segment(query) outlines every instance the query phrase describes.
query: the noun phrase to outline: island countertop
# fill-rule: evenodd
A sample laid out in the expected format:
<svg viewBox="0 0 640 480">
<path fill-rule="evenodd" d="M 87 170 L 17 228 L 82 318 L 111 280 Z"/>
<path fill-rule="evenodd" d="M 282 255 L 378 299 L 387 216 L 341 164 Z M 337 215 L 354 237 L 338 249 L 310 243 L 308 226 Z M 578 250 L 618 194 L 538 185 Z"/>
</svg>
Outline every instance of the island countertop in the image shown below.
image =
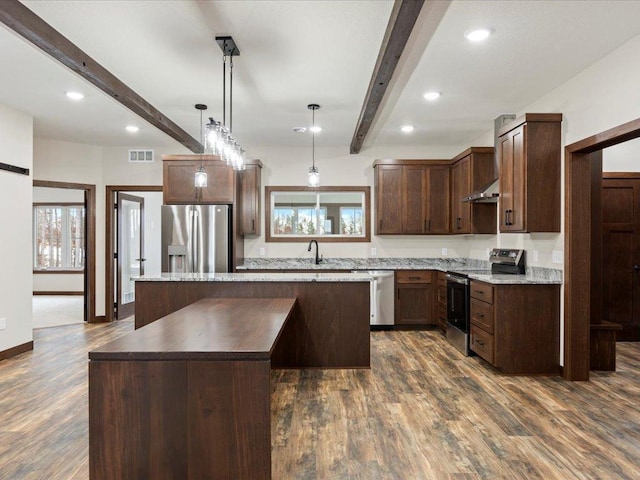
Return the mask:
<svg viewBox="0 0 640 480">
<path fill-rule="evenodd" d="M 359 273 L 352 273 L 348 272 L 338 273 L 321 272 L 301 273 L 291 272 L 293 273 L 206 273 L 202 274 L 198 273 L 165 273 L 154 275 L 147 275 L 132 277 L 134 281 L 157 282 L 370 282 L 373 278 L 365 272 Z"/>
</svg>

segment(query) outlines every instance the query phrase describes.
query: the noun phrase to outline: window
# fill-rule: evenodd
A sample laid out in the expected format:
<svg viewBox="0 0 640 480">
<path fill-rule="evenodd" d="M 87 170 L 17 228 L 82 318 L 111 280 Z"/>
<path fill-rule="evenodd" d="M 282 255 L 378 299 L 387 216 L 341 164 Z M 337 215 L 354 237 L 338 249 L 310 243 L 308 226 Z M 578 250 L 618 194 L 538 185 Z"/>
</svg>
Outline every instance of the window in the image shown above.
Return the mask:
<svg viewBox="0 0 640 480">
<path fill-rule="evenodd" d="M 369 213 L 369 203 L 370 187 L 266 187 L 266 228 L 267 232 L 266 241 L 274 242 L 281 241 L 308 241 L 311 236 L 325 241 L 360 242 L 370 242 Z"/>
<path fill-rule="evenodd" d="M 85 261 L 85 209 L 83 204 L 45 205 L 38 204 L 33 206 L 34 232 L 34 270 L 83 270 Z"/>
</svg>

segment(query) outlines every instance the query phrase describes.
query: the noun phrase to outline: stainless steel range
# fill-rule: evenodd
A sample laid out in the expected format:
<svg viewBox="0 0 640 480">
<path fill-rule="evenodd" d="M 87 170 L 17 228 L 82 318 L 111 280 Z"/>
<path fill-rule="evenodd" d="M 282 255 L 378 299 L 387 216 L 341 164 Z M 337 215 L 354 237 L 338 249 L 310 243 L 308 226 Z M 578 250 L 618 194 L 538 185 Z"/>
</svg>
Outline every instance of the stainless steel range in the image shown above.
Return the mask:
<svg viewBox="0 0 640 480">
<path fill-rule="evenodd" d="M 446 338 L 453 346 L 466 356 L 472 354 L 469 347 L 470 317 L 470 274 L 525 274 L 525 250 L 495 248 L 490 253 L 489 260 L 491 264 L 491 269 L 458 269 L 447 272 L 447 323 Z"/>
</svg>

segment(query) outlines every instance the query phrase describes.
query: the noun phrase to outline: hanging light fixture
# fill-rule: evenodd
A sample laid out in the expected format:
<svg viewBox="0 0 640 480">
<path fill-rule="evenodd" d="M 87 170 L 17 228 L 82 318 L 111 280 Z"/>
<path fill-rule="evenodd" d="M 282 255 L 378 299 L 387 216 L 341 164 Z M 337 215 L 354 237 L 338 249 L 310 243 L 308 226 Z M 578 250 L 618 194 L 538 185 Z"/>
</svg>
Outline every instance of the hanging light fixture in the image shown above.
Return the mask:
<svg viewBox="0 0 640 480">
<path fill-rule="evenodd" d="M 319 170 L 315 165 L 315 134 L 317 130 L 315 126 L 315 111 L 321 107 L 317 104 L 308 104 L 308 109 L 312 110 L 312 125 L 311 129 L 312 135 L 312 165 L 309 169 L 308 178 L 308 186 L 315 187 L 319 186 L 320 182 Z"/>
<path fill-rule="evenodd" d="M 209 122 L 206 126 L 205 151 L 221 157 L 227 164 L 232 166 L 234 170 L 244 170 L 246 161 L 246 153 L 232 136 L 232 117 L 233 95 L 233 57 L 241 54 L 231 35 L 216 37 L 216 41 L 223 52 L 223 113 L 222 122 L 217 121 L 213 118 L 209 116 Z M 227 57 L 229 57 L 230 70 L 229 75 L 230 84 L 229 93 L 229 127 L 226 126 L 226 71 Z"/>
<path fill-rule="evenodd" d="M 197 170 L 195 174 L 195 187 L 207 187 L 207 174 L 204 168 L 202 154 L 201 157 L 201 165 Z M 200 137 L 202 142 L 204 143 L 203 134 L 203 123 L 202 119 L 203 111 L 207 109 L 207 105 L 201 104 L 196 104 L 195 108 L 200 111 Z"/>
</svg>

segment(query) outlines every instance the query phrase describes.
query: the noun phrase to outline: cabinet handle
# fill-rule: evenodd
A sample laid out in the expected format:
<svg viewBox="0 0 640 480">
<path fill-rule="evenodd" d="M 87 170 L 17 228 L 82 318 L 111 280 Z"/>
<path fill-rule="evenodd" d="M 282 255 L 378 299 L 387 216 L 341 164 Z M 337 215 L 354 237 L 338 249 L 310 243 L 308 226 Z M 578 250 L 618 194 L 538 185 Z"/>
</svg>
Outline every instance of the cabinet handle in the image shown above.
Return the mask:
<svg viewBox="0 0 640 480">
<path fill-rule="evenodd" d="M 428 219 L 428 226 L 427 231 L 431 231 L 431 219 Z"/>
<path fill-rule="evenodd" d="M 461 228 L 461 217 L 457 217 L 456 220 L 456 227 L 459 231 Z"/>
<path fill-rule="evenodd" d="M 479 313 L 477 314 L 478 318 L 484 318 L 484 314 Z"/>
<path fill-rule="evenodd" d="M 255 219 L 252 219 L 252 232 L 255 232 Z"/>
<path fill-rule="evenodd" d="M 419 280 L 422 278 L 418 276 L 411 276 L 410 275 L 409 280 Z"/>
<path fill-rule="evenodd" d="M 474 293 L 481 294 L 479 295 L 484 295 L 484 292 L 479 290 L 474 290 Z"/>
<path fill-rule="evenodd" d="M 379 220 L 379 230 L 382 230 L 382 220 L 383 219 Z"/>
<path fill-rule="evenodd" d="M 513 211 L 512 209 L 508 209 L 506 210 L 505 211 L 505 225 L 509 225 L 507 226 L 513 225 L 512 215 Z"/>
<path fill-rule="evenodd" d="M 637 264 L 633 266 L 633 270 L 636 271 L 640 271 L 640 265 L 637 265 Z"/>
<path fill-rule="evenodd" d="M 476 343 L 481 346 L 484 346 L 485 344 L 486 343 L 480 340 L 476 339 Z"/>
</svg>

